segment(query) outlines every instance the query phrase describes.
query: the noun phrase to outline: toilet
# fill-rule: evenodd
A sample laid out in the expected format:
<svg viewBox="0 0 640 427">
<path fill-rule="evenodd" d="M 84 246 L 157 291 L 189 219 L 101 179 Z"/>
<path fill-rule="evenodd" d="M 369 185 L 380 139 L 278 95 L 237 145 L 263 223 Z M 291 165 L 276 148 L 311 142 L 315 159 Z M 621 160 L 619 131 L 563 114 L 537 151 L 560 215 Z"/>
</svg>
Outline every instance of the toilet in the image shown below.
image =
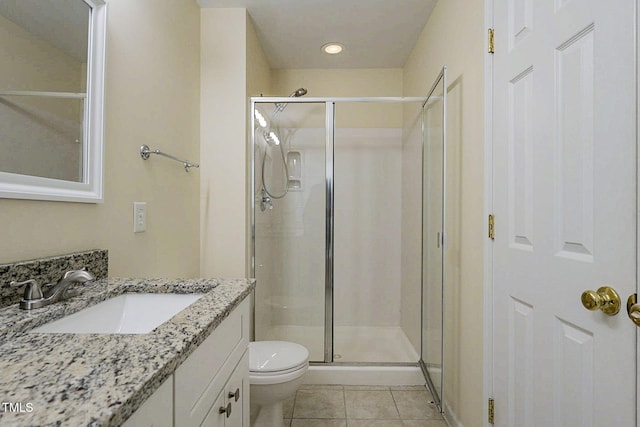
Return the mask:
<svg viewBox="0 0 640 427">
<path fill-rule="evenodd" d="M 251 427 L 283 427 L 283 402 L 295 395 L 298 388 L 302 383 L 309 364 L 309 351 L 303 346 L 295 343 L 282 341 L 258 341 L 249 343 L 251 422 Z"/>
</svg>

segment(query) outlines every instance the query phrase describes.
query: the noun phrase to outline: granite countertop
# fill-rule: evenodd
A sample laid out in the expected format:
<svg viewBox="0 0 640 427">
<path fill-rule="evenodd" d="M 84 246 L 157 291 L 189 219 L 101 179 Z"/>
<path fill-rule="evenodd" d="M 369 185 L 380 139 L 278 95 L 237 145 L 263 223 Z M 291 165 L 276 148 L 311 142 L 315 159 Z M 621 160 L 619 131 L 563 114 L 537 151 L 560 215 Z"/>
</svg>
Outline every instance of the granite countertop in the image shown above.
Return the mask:
<svg viewBox="0 0 640 427">
<path fill-rule="evenodd" d="M 116 426 L 122 424 L 175 370 L 255 287 L 254 279 L 221 280 L 217 279 L 130 279 L 108 278 L 84 285 L 79 296 L 30 312 L 20 309 L 15 305 L 0 310 L 0 425 L 35 426 Z M 181 293 L 206 293 L 203 297 L 148 334 L 60 334 L 28 333 L 33 328 L 109 298 L 126 292 Z"/>
</svg>

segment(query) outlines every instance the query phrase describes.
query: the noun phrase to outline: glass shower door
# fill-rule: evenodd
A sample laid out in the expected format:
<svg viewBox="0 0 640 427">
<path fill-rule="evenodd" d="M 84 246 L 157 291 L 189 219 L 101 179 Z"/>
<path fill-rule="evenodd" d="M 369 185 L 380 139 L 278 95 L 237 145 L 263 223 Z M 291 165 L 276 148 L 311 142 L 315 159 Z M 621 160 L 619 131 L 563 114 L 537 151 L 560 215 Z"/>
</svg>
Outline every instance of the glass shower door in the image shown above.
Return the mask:
<svg viewBox="0 0 640 427">
<path fill-rule="evenodd" d="M 419 300 L 420 290 L 415 281 L 412 289 L 403 285 L 403 207 L 403 160 L 406 131 L 414 132 L 411 144 L 419 152 L 420 142 L 420 115 L 423 101 L 395 99 L 374 102 L 342 101 L 335 103 L 335 228 L 334 251 L 335 262 L 334 281 L 334 343 L 333 362 L 348 364 L 415 364 L 419 358 L 418 318 L 419 307 L 403 312 L 403 308 L 409 307 L 408 299 Z M 416 336 L 407 335 L 407 312 L 416 315 L 411 330 Z M 403 121 L 405 111 L 411 111 L 412 120 Z M 419 192 L 420 182 L 411 185 Z M 419 209 L 420 203 L 412 205 Z"/>
<path fill-rule="evenodd" d="M 302 344 L 310 351 L 310 361 L 323 361 L 325 352 L 325 293 L 327 265 L 326 252 L 326 215 L 327 187 L 326 182 L 327 142 L 325 103 L 303 103 L 261 102 L 254 99 L 252 103 L 252 115 L 254 171 L 253 183 L 254 241 L 253 265 L 257 282 L 255 304 L 255 340 L 284 340 Z"/>
<path fill-rule="evenodd" d="M 422 316 L 421 357 L 420 364 L 439 408 L 443 385 L 443 366 L 444 340 L 443 323 L 444 317 L 445 249 L 446 245 L 445 224 L 445 213 L 446 115 L 446 67 L 444 67 L 435 82 L 422 109 L 423 129 L 423 159 L 422 260 Z"/>
</svg>

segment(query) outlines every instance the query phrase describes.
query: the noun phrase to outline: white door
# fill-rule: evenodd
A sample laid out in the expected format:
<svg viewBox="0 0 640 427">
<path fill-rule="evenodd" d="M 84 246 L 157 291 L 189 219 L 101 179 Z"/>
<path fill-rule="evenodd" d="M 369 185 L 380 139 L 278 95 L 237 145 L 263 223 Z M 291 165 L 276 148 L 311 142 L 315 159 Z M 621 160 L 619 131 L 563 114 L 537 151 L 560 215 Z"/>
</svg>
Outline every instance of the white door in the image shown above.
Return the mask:
<svg viewBox="0 0 640 427">
<path fill-rule="evenodd" d="M 635 426 L 636 392 L 636 328 L 626 315 L 626 297 L 635 292 L 636 236 L 635 134 L 636 114 L 635 57 L 635 0 L 494 0 L 495 53 L 494 58 L 494 174 L 493 181 L 495 218 L 493 320 L 493 342 L 495 424 L 501 426 Z M 606 285 L 613 287 L 622 299 L 621 311 L 615 316 L 584 309 L 581 303 L 581 293 Z"/>
</svg>

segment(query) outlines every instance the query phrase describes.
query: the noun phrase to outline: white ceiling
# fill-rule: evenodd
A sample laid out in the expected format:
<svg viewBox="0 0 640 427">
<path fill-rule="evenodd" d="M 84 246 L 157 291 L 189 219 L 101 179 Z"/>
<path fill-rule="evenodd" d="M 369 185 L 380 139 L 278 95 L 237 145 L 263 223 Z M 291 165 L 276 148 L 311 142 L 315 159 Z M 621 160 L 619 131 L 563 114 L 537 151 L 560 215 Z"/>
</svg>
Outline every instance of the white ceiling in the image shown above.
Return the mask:
<svg viewBox="0 0 640 427">
<path fill-rule="evenodd" d="M 246 8 L 254 23 L 264 50 L 272 68 L 390 68 L 403 67 L 437 0 L 197 0 L 201 7 L 228 8 L 239 7 Z M 346 48 L 340 55 L 327 55 L 321 51 L 321 46 L 329 42 L 341 42 Z"/>
</svg>

